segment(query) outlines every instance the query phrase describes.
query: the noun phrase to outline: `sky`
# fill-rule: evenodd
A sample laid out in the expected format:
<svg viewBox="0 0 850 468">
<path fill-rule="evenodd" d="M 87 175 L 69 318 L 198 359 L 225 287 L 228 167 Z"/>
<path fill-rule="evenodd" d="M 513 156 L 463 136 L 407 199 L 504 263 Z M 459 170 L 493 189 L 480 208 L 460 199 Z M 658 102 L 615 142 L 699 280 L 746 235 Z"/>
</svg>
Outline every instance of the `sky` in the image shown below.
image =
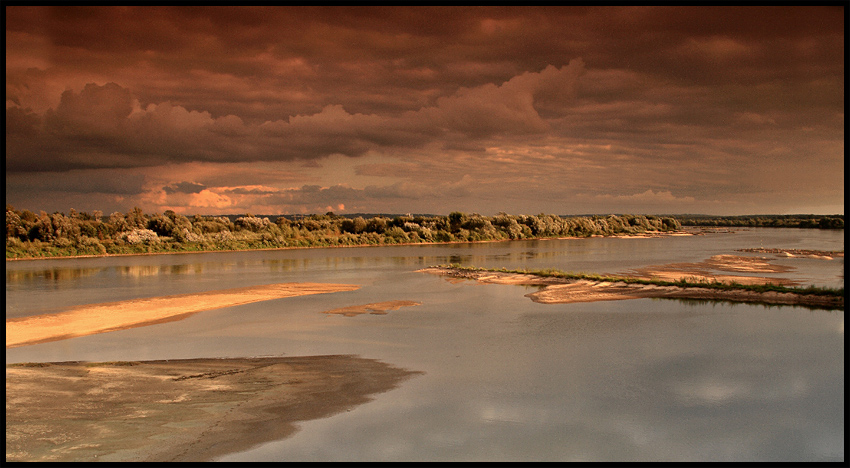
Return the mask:
<svg viewBox="0 0 850 468">
<path fill-rule="evenodd" d="M 800 6 L 396 7 L 129 7 L 6 6 L 6 203 L 18 210 L 127 212 L 137 206 L 147 213 L 216 214 L 406 213 L 553 214 L 844 214 L 844 6 Z"/>
</svg>

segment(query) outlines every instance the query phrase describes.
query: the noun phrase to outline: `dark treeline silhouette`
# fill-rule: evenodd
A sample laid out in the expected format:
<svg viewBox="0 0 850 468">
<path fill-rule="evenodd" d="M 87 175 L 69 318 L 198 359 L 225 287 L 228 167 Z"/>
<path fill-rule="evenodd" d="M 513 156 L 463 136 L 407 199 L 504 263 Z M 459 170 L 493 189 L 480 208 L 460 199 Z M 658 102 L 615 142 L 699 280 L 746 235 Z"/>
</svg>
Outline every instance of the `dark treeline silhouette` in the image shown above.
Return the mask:
<svg viewBox="0 0 850 468">
<path fill-rule="evenodd" d="M 634 234 L 656 231 L 669 232 L 681 229 L 680 221 L 668 216 L 620 215 L 597 216 L 513 215 L 503 213 L 493 216 L 453 212 L 448 215 L 412 215 L 340 216 L 330 212 L 323 215 L 262 217 L 247 214 L 240 216 L 185 216 L 169 210 L 161 214 L 146 214 L 138 207 L 126 213 L 115 212 L 107 216 L 100 212 L 36 213 L 26 210 L 18 210 L 6 205 L 6 258 L 16 258 L 198 251 L 266 249 L 271 248 L 349 246 L 486 241 L 539 238 Z"/>
<path fill-rule="evenodd" d="M 835 229 L 844 229 L 844 215 L 833 215 L 829 216 L 798 214 L 796 215 L 753 215 L 731 216 L 695 215 L 672 215 L 684 226 L 718 227 L 777 227 L 800 228 Z"/>
</svg>

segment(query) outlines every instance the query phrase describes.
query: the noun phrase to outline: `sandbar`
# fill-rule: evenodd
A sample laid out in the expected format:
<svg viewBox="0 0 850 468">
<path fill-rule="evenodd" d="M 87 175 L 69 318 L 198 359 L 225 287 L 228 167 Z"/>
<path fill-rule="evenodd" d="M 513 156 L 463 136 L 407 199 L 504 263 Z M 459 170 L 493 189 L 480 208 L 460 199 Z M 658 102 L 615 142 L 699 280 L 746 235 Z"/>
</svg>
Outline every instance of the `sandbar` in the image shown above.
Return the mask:
<svg viewBox="0 0 850 468">
<path fill-rule="evenodd" d="M 695 282 L 700 281 L 709 282 L 713 281 L 726 282 L 732 282 L 750 285 L 771 283 L 777 285 L 788 286 L 797 285 L 798 282 L 785 278 L 773 277 L 730 275 L 717 272 L 731 272 L 756 274 L 761 273 L 782 273 L 793 271 L 794 267 L 772 264 L 764 257 L 751 257 L 724 254 L 713 256 L 703 262 L 689 263 L 674 263 L 635 269 L 625 273 L 626 276 L 631 276 L 668 281 L 676 281 L 684 279 Z"/>
<path fill-rule="evenodd" d="M 74 307 L 62 312 L 26 317 L 6 319 L 6 347 L 8 348 L 130 328 L 183 319 L 200 311 L 208 310 L 288 297 L 356 290 L 360 286 L 347 284 L 307 283 L 279 283 L 257 286 L 210 291 L 202 293 L 173 295 L 80 306 Z"/>
<path fill-rule="evenodd" d="M 549 304 L 622 300 L 645 298 L 670 298 L 794 305 L 803 305 L 811 307 L 833 309 L 844 309 L 844 297 L 811 295 L 780 292 L 763 292 L 735 289 L 724 289 L 670 286 L 609 281 L 599 281 L 538 276 L 533 274 L 524 274 L 436 267 L 430 267 L 418 271 L 445 276 L 451 279 L 473 280 L 481 283 L 541 286 L 541 290 L 524 295 L 535 302 Z"/>
<path fill-rule="evenodd" d="M 844 251 L 826 251 L 806 249 L 790 249 L 768 248 L 750 248 L 748 249 L 741 249 L 738 251 L 748 252 L 771 253 L 776 254 L 777 257 L 795 258 L 794 257 L 819 259 L 826 260 L 832 260 L 837 257 L 842 258 L 844 257 Z"/>
<path fill-rule="evenodd" d="M 223 455 L 246 450 L 260 443 L 286 438 L 297 430 L 296 422 L 327 417 L 372 400 L 374 395 L 395 388 L 404 380 L 418 373 L 394 367 L 380 361 L 347 355 L 326 356 L 172 360 L 162 361 L 91 363 L 75 362 L 16 364 L 6 366 L 6 461 L 208 461 Z"/>
<path fill-rule="evenodd" d="M 351 317 L 363 314 L 386 315 L 388 311 L 392 311 L 397 310 L 402 307 L 417 306 L 422 304 L 420 302 L 397 300 L 395 301 L 388 301 L 359 305 L 351 306 L 324 311 L 325 314 L 336 314 Z"/>
</svg>

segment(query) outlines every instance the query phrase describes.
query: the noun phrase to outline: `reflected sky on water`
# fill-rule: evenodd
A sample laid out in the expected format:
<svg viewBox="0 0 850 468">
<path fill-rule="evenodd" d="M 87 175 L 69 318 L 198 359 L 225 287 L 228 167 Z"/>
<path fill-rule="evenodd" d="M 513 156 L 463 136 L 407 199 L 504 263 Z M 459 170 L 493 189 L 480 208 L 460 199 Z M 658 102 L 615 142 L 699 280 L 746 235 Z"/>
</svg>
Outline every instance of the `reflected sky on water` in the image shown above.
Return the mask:
<svg viewBox="0 0 850 468">
<path fill-rule="evenodd" d="M 615 273 L 629 269 L 675 262 L 698 262 L 718 254 L 736 254 L 735 249 L 765 247 L 843 251 L 843 232 L 753 228 L 729 234 L 651 239 L 598 239 L 529 241 L 502 243 L 274 251 L 7 262 L 7 317 L 32 315 L 73 305 L 282 282 L 307 281 L 359 284 L 357 291 L 288 298 L 202 312 L 180 321 L 6 350 L 7 363 L 28 361 L 176 359 L 180 358 L 354 354 L 425 373 L 349 412 L 301 424 L 295 436 L 221 458 L 228 461 L 495 460 L 660 460 L 844 460 L 844 312 L 800 308 L 648 299 L 572 304 L 537 304 L 524 296 L 537 288 L 457 282 L 415 271 L 422 267 L 443 263 L 512 268 L 556 268 L 578 272 Z M 783 275 L 810 284 L 843 285 L 843 257 L 830 260 L 776 259 L 796 269 Z M 404 299 L 421 303 L 379 315 L 340 316 L 321 313 L 338 307 Z"/>
</svg>

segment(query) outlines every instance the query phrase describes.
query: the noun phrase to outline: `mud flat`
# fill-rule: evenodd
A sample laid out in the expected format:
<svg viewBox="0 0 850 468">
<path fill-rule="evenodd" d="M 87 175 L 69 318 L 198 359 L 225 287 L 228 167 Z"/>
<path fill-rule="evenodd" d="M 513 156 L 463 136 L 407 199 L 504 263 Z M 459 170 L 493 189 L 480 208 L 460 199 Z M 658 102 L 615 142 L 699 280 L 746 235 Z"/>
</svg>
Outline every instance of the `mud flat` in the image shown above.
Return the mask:
<svg viewBox="0 0 850 468">
<path fill-rule="evenodd" d="M 212 291 L 203 293 L 165 296 L 75 307 L 63 312 L 10 319 L 6 319 L 6 348 L 14 347 L 130 328 L 183 319 L 200 311 L 208 310 L 288 297 L 356 290 L 360 286 L 347 284 L 301 283 L 280 283 L 259 286 Z"/>
<path fill-rule="evenodd" d="M 672 298 L 706 300 L 719 300 L 773 304 L 798 305 L 834 309 L 844 309 L 844 298 L 840 296 L 826 296 L 779 292 L 762 292 L 737 289 L 724 289 L 693 287 L 665 286 L 608 281 L 595 281 L 583 279 L 572 279 L 512 273 L 435 267 L 418 270 L 427 273 L 445 276 L 451 280 L 472 280 L 483 283 L 496 284 L 536 285 L 544 287 L 539 291 L 525 295 L 533 301 L 546 304 L 561 303 L 588 302 L 645 298 Z"/>
<path fill-rule="evenodd" d="M 393 367 L 380 361 L 345 355 L 330 356 L 184 360 L 100 363 L 69 362 L 6 365 L 6 461 L 206 461 L 222 455 L 244 450 L 258 444 L 287 437 L 297 430 L 297 422 L 330 416 L 369 401 L 377 394 L 391 389 L 418 373 Z"/>
</svg>

